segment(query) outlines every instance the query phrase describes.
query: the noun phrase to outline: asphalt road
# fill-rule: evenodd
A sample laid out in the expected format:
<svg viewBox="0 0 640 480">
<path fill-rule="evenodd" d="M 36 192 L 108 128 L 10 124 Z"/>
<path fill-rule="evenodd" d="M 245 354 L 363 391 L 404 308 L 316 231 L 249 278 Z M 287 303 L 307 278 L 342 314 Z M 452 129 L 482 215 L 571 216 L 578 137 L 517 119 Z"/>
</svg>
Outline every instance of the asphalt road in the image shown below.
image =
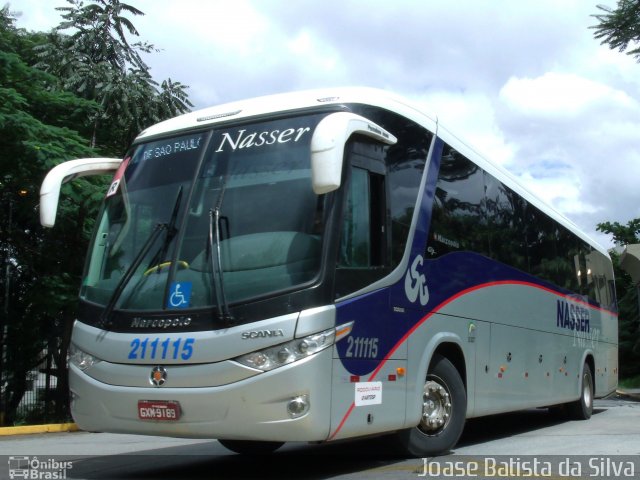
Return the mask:
<svg viewBox="0 0 640 480">
<path fill-rule="evenodd" d="M 245 457 L 231 453 L 214 440 L 190 440 L 81 432 L 16 436 L 0 438 L 0 478 L 9 478 L 9 466 L 15 467 L 20 460 L 37 461 L 40 467 L 40 478 L 107 479 L 251 479 L 255 478 L 280 479 L 407 479 L 461 477 L 460 473 L 475 473 L 467 471 L 444 470 L 456 462 L 463 462 L 467 469 L 470 459 L 483 465 L 492 462 L 498 466 L 489 472 L 492 478 L 516 477 L 513 470 L 522 467 L 521 474 L 536 461 L 543 465 L 546 458 L 555 464 L 565 459 L 569 467 L 578 461 L 593 464 L 578 471 L 568 471 L 580 478 L 640 478 L 640 402 L 617 398 L 596 401 L 593 417 L 588 421 L 566 421 L 553 417 L 545 410 L 533 410 L 469 420 L 458 446 L 451 455 L 434 459 L 400 458 L 389 453 L 388 440 L 383 438 L 318 445 L 288 444 L 273 455 L 261 457 Z M 556 472 L 549 473 L 543 469 L 526 476 L 569 478 Z M 511 462 L 509 471 L 500 471 L 499 466 L 505 459 Z M 593 473 L 608 473 L 598 477 Z M 50 476 L 57 471 L 58 477 Z"/>
</svg>

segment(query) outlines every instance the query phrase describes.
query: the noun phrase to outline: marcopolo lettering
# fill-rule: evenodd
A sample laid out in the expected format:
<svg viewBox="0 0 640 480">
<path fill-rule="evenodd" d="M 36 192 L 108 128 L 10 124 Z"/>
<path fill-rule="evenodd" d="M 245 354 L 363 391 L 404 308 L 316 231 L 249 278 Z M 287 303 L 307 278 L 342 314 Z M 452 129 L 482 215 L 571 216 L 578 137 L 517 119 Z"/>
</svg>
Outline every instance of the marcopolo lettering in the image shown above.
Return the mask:
<svg viewBox="0 0 640 480">
<path fill-rule="evenodd" d="M 131 328 L 164 328 L 162 329 L 185 327 L 190 325 L 192 321 L 191 317 L 187 317 L 181 316 L 182 317 L 168 318 L 150 318 L 134 317 L 130 325 Z"/>
<path fill-rule="evenodd" d="M 579 332 L 590 332 L 590 314 L 589 309 L 583 306 L 558 299 L 557 302 L 557 327 Z"/>
<path fill-rule="evenodd" d="M 299 128 L 289 128 L 282 130 L 276 129 L 269 131 L 256 131 L 248 133 L 246 129 L 241 129 L 234 133 L 223 133 L 216 152 L 223 152 L 227 146 L 233 151 L 240 149 L 245 149 L 271 145 L 278 143 L 298 142 L 304 135 L 310 131 L 310 127 L 301 127 Z"/>
</svg>

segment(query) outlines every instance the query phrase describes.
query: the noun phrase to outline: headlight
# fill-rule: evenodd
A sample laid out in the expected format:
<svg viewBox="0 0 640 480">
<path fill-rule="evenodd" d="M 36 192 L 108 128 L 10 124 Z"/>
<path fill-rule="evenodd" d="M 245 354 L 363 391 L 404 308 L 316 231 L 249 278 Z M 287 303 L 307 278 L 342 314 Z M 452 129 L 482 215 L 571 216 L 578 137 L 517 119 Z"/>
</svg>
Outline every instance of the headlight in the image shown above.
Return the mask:
<svg viewBox="0 0 640 480">
<path fill-rule="evenodd" d="M 85 352 L 80 349 L 71 342 L 69 349 L 69 361 L 81 370 L 85 371 L 101 361 L 101 360 L 97 358 L 92 355 Z"/>
<path fill-rule="evenodd" d="M 299 360 L 314 354 L 329 347 L 334 344 L 335 338 L 335 329 L 333 328 L 328 330 L 302 338 L 237 357 L 234 360 L 246 366 L 264 371 L 268 371 Z"/>
</svg>

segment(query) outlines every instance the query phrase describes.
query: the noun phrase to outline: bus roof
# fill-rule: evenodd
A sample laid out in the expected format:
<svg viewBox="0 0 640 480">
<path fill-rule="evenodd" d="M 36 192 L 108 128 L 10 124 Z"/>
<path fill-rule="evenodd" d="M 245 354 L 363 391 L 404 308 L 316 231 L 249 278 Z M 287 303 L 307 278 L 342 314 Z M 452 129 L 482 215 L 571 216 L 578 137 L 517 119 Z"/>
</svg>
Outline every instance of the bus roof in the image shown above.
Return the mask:
<svg viewBox="0 0 640 480">
<path fill-rule="evenodd" d="M 439 137 L 456 150 L 502 182 L 556 221 L 564 226 L 603 254 L 608 257 L 608 251 L 597 242 L 591 238 L 569 219 L 531 192 L 512 174 L 502 166 L 491 161 L 479 153 L 440 124 L 435 114 L 426 113 L 415 106 L 407 99 L 383 90 L 365 87 L 344 87 L 293 92 L 259 97 L 218 105 L 198 110 L 161 122 L 146 129 L 137 136 L 136 142 L 167 134 L 235 120 L 239 120 L 274 113 L 300 110 L 324 105 L 361 104 L 375 106 L 394 112 L 415 122 L 432 132 L 436 132 Z"/>
</svg>

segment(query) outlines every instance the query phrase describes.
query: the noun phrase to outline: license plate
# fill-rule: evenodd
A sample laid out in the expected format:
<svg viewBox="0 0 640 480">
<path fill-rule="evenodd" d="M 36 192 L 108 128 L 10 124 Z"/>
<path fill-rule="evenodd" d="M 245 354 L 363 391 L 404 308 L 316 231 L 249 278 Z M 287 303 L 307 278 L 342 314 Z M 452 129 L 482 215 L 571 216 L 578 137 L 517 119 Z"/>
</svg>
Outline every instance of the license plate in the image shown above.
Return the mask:
<svg viewBox="0 0 640 480">
<path fill-rule="evenodd" d="M 152 401 L 146 400 L 138 400 L 138 414 L 140 420 L 145 420 L 175 421 L 179 420 L 181 412 L 179 402 L 175 401 L 162 401 L 156 400 Z"/>
</svg>

